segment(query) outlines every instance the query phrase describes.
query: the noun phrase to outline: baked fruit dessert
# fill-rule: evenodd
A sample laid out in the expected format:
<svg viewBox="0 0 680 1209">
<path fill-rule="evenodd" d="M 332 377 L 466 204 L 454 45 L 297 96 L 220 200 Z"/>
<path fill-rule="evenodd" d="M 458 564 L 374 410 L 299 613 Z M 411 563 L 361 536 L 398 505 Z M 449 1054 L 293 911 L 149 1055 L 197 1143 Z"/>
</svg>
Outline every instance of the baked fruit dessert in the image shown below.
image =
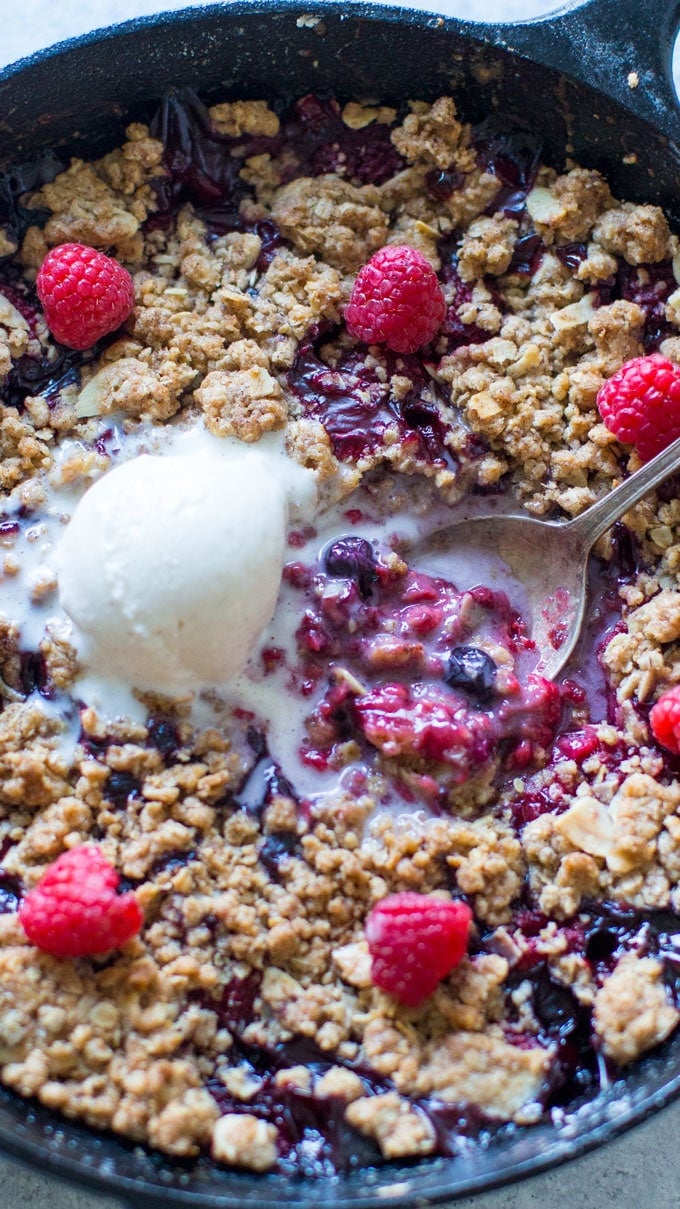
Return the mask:
<svg viewBox="0 0 680 1209">
<path fill-rule="evenodd" d="M 0 193 L 0 574 L 0 1075 L 5 1085 L 60 1112 L 174 1155 L 309 1175 L 460 1151 L 491 1135 L 566 1116 L 674 1031 L 680 1019 L 680 506 L 674 481 L 636 507 L 599 544 L 591 563 L 589 623 L 566 673 L 555 684 L 539 675 L 522 590 L 499 556 L 458 554 L 431 536 L 460 512 L 519 509 L 550 518 L 576 516 L 680 433 L 680 245 L 659 208 L 618 201 L 595 170 L 546 168 L 531 132 L 496 117 L 470 128 L 449 97 L 395 108 L 307 96 L 294 102 L 224 101 L 207 108 L 193 92 L 170 92 L 149 125 L 130 125 L 125 143 L 94 163 L 45 158 L 6 172 Z M 560 582 L 545 606 L 560 646 Z"/>
</svg>

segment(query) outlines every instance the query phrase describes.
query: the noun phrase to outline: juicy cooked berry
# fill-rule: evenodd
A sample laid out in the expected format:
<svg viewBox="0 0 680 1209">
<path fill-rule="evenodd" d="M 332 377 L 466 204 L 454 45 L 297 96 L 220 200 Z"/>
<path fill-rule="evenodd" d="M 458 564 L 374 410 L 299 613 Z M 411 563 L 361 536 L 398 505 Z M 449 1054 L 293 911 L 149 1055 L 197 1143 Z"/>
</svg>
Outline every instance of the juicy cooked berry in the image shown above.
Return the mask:
<svg viewBox="0 0 680 1209">
<path fill-rule="evenodd" d="M 483 705 L 488 704 L 494 694 L 497 670 L 494 660 L 480 648 L 462 645 L 456 647 L 451 651 L 444 679 L 449 686 L 464 691 Z"/>
<path fill-rule="evenodd" d="M 336 539 L 321 552 L 321 564 L 324 570 L 329 576 L 355 580 L 361 598 L 367 599 L 371 596 L 377 577 L 374 554 L 371 544 L 367 540 L 352 536 Z"/>
<path fill-rule="evenodd" d="M 124 807 L 130 796 L 138 796 L 141 787 L 138 778 L 132 774 L 124 771 L 114 771 L 109 776 L 104 789 L 105 797 L 114 803 L 115 807 Z"/>
<path fill-rule="evenodd" d="M 5 873 L 0 865 L 0 914 L 15 914 L 18 910 L 22 895 L 21 881 L 17 878 Z"/>
</svg>

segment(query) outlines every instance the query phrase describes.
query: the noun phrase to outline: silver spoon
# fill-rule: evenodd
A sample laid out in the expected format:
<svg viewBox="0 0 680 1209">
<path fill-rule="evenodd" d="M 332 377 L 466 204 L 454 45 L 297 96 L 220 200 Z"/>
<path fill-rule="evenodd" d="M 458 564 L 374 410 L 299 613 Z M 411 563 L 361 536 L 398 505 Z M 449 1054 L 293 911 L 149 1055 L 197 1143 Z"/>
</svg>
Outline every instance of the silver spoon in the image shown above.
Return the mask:
<svg viewBox="0 0 680 1209">
<path fill-rule="evenodd" d="M 425 540 L 429 548 L 450 556 L 458 550 L 491 554 L 500 558 L 524 588 L 529 602 L 531 636 L 541 656 L 535 670 L 553 680 L 568 661 L 578 640 L 586 610 L 588 557 L 593 544 L 617 520 L 680 465 L 680 438 L 633 475 L 575 519 L 567 522 L 544 521 L 524 516 L 485 515 L 468 517 L 436 531 Z M 558 626 L 561 640 L 557 649 L 550 637 Z"/>
</svg>

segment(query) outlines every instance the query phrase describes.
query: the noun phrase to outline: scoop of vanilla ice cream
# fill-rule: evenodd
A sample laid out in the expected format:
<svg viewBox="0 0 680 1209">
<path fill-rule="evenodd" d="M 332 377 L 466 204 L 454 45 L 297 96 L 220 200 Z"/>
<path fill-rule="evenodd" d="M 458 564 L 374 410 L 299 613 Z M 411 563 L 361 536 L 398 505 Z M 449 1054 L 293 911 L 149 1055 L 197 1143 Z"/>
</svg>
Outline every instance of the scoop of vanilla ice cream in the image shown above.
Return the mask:
<svg viewBox="0 0 680 1209">
<path fill-rule="evenodd" d="M 281 482 L 261 455 L 250 451 L 234 461 L 194 456 L 162 457 L 143 455 L 117 466 L 99 480 L 83 495 L 63 536 L 57 556 L 61 605 L 81 632 L 78 652 L 86 666 L 143 690 L 176 693 L 226 682 L 242 669 L 261 632 L 273 615 L 280 586 L 285 546 L 286 495 Z"/>
</svg>

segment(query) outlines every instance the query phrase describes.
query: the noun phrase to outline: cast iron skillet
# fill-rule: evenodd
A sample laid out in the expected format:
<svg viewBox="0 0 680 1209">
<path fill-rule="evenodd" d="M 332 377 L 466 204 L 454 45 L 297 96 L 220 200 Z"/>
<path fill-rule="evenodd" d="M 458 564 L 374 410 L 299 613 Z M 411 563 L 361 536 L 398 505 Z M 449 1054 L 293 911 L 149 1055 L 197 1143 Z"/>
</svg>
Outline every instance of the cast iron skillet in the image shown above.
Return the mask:
<svg viewBox="0 0 680 1209">
<path fill-rule="evenodd" d="M 602 169 L 620 197 L 659 203 L 680 223 L 680 130 L 671 75 L 672 46 L 680 0 L 594 0 L 539 21 L 501 26 L 467 23 L 398 8 L 259 0 L 251 4 L 220 4 L 136 21 L 65 43 L 0 72 L 0 163 L 25 160 L 44 147 L 61 143 L 88 156 L 114 146 L 131 116 L 149 116 L 166 84 L 195 84 L 204 95 L 267 96 L 329 90 L 344 98 L 395 100 L 454 92 L 466 117 L 477 121 L 495 107 L 528 119 L 543 136 L 546 158 L 560 168 L 567 155 L 581 165 Z M 277 1174 L 257 1177 L 218 1169 L 206 1160 L 184 1164 L 61 1119 L 4 1091 L 0 1093 L 0 1146 L 37 1166 L 117 1196 L 138 1209 L 168 1205 L 199 1209 L 268 1209 L 272 1204 L 360 1209 L 425 1204 L 509 1182 L 589 1150 L 669 1102 L 680 1092 L 680 1034 L 591 1104 L 574 1113 L 561 1125 L 507 1133 L 469 1155 L 387 1167 L 321 1181 L 301 1181 Z"/>
</svg>

